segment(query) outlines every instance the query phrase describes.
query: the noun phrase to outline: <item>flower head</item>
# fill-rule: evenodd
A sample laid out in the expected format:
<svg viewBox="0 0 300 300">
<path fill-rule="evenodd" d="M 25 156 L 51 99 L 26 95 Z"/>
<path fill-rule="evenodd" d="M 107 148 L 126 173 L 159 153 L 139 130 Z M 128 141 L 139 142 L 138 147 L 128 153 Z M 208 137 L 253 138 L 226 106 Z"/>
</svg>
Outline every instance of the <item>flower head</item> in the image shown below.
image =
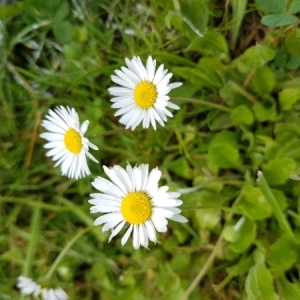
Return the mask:
<svg viewBox="0 0 300 300">
<path fill-rule="evenodd" d="M 43 300 L 65 300 L 69 299 L 69 298 L 65 291 L 60 288 L 54 288 L 56 289 L 50 288 L 51 289 L 43 288 L 40 285 L 35 282 L 30 278 L 23 276 L 19 276 L 18 279 L 17 287 L 20 289 L 22 294 L 27 295 L 32 295 L 35 297 L 39 297 L 37 296 L 41 295 Z"/>
<path fill-rule="evenodd" d="M 112 168 L 103 167 L 105 172 L 111 181 L 101 177 L 97 177 L 91 184 L 102 193 L 91 194 L 92 199 L 88 202 L 93 205 L 91 208 L 91 213 L 105 213 L 94 221 L 94 226 L 104 224 L 102 231 L 112 230 L 109 241 L 120 232 L 125 225 L 128 225 L 127 230 L 121 241 L 122 247 L 126 242 L 133 231 L 133 245 L 136 250 L 141 246 L 148 247 L 148 241 L 157 242 L 156 236 L 156 232 L 167 232 L 167 218 L 179 222 L 188 222 L 186 218 L 180 215 L 181 211 L 177 206 L 181 206 L 182 202 L 179 198 L 180 194 L 176 192 L 168 193 L 168 186 L 158 187 L 158 182 L 161 176 L 161 172 L 156 168 L 149 173 L 149 165 L 143 164 L 133 168 L 129 163 L 125 169 L 117 165 Z"/>
<path fill-rule="evenodd" d="M 22 294 L 27 295 L 31 295 L 31 294 L 36 297 L 40 294 L 41 290 L 41 286 L 35 282 L 30 278 L 23 276 L 18 276 L 18 280 L 17 287 L 20 289 Z"/>
<path fill-rule="evenodd" d="M 88 127 L 89 121 L 84 121 L 80 127 L 78 115 L 74 108 L 59 106 L 54 110 L 49 109 L 48 115 L 46 115 L 46 119 L 42 121 L 42 126 L 49 132 L 43 132 L 40 136 L 48 141 L 44 147 L 50 149 L 46 154 L 47 156 L 51 156 L 53 161 L 56 161 L 55 166 L 61 165 L 62 174 L 68 176 L 68 177 L 77 179 L 90 174 L 90 171 L 87 164 L 87 156 L 95 162 L 99 162 L 89 153 L 89 147 L 98 151 L 98 147 L 91 143 L 89 141 L 84 135 Z"/>
<path fill-rule="evenodd" d="M 109 93 L 114 96 L 111 100 L 113 103 L 112 107 L 118 109 L 114 116 L 122 116 L 118 122 L 133 130 L 142 122 L 143 128 L 149 128 L 150 122 L 155 130 L 156 128 L 156 120 L 162 127 L 169 117 L 173 117 L 172 113 L 167 108 L 176 109 L 180 108 L 169 101 L 168 93 L 173 89 L 183 85 L 179 82 L 169 83 L 172 73 L 166 73 L 169 71 L 165 69 L 163 64 L 155 72 L 156 62 L 150 55 L 147 60 L 146 66 L 144 66 L 140 58 L 135 56 L 131 60 L 125 59 L 127 67 L 121 67 L 121 70 L 115 70 L 115 75 L 111 76 L 112 81 L 122 87 L 112 87 L 108 89 Z"/>
</svg>

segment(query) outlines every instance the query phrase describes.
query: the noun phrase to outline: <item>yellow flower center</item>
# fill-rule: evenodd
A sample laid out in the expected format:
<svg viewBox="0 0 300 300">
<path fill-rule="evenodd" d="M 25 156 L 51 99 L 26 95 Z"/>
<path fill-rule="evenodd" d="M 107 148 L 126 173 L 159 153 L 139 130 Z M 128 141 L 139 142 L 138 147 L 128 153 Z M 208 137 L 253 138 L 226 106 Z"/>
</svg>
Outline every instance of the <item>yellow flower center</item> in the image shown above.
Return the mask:
<svg viewBox="0 0 300 300">
<path fill-rule="evenodd" d="M 70 129 L 65 133 L 64 138 L 64 142 L 67 149 L 72 153 L 76 154 L 80 153 L 81 150 L 83 145 L 82 144 L 82 140 L 80 134 L 74 129 Z"/>
<path fill-rule="evenodd" d="M 136 103 L 139 107 L 143 109 L 147 109 L 151 107 L 155 102 L 157 97 L 157 91 L 155 85 L 152 83 L 147 81 L 143 81 L 138 84 L 135 88 L 134 93 L 134 99 Z"/>
<path fill-rule="evenodd" d="M 143 223 L 150 218 L 150 217 L 152 213 L 152 205 L 150 199 L 145 193 L 141 192 L 131 192 L 126 195 L 123 199 L 121 205 L 121 211 L 123 216 L 126 221 L 132 224 L 138 225 Z"/>
</svg>

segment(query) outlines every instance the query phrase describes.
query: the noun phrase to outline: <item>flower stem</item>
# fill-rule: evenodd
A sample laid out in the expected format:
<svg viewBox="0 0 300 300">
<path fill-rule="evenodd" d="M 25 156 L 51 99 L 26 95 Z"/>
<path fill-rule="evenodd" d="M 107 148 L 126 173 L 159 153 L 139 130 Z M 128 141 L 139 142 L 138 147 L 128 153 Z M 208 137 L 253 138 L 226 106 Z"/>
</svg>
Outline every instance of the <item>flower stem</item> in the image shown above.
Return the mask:
<svg viewBox="0 0 300 300">
<path fill-rule="evenodd" d="M 254 104 L 258 102 L 258 99 L 254 96 L 245 90 L 236 83 L 232 81 L 229 81 L 228 83 L 228 87 L 229 86 L 235 91 L 242 95 L 248 100 Z"/>
<path fill-rule="evenodd" d="M 276 219 L 279 224 L 280 227 L 285 234 L 294 240 L 295 240 L 295 237 L 290 227 L 277 202 L 265 178 L 262 172 L 260 171 L 259 170 L 258 175 L 257 182 L 259 187 L 265 198 L 269 204 Z"/>
<path fill-rule="evenodd" d="M 64 256 L 77 240 L 84 234 L 92 228 L 93 227 L 86 227 L 86 228 L 79 231 L 78 232 L 65 246 L 62 250 L 57 257 L 49 270 L 45 276 L 46 277 L 44 278 L 49 280 L 53 274 L 53 273 L 60 262 Z"/>
<path fill-rule="evenodd" d="M 192 103 L 198 105 L 200 105 L 216 109 L 227 112 L 231 112 L 231 109 L 222 105 L 199 99 L 187 98 L 172 98 L 172 100 L 183 102 Z"/>
<path fill-rule="evenodd" d="M 223 237 L 222 233 L 221 233 L 217 242 L 209 257 L 204 265 L 200 271 L 191 284 L 185 292 L 180 299 L 181 300 L 187 300 L 190 295 L 193 291 L 199 284 L 200 282 L 206 274 L 208 270 L 212 265 L 214 261 L 216 256 L 220 249 L 222 245 Z"/>
<path fill-rule="evenodd" d="M 25 263 L 23 266 L 23 273 L 22 271 L 23 276 L 30 277 L 31 270 L 33 261 L 37 246 L 38 241 L 38 237 L 40 228 L 41 208 L 37 206 L 36 208 L 35 206 L 31 219 L 31 226 L 30 224 L 31 229 L 29 245 L 27 250 Z"/>
<path fill-rule="evenodd" d="M 90 139 L 99 138 L 97 137 L 102 137 L 106 136 L 113 135 L 119 132 L 123 132 L 127 130 L 124 128 L 118 128 L 113 130 L 112 130 L 97 134 L 89 135 L 88 138 Z"/>
</svg>

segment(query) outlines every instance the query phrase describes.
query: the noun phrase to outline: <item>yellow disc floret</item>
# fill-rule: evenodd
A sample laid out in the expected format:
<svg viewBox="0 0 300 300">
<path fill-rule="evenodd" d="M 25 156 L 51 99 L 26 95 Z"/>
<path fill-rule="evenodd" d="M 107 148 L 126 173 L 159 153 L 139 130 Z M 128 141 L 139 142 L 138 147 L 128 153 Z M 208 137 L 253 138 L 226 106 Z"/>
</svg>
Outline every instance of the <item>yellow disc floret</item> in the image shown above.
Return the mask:
<svg viewBox="0 0 300 300">
<path fill-rule="evenodd" d="M 135 87 L 134 94 L 134 99 L 136 103 L 139 107 L 143 109 L 147 109 L 151 107 L 155 103 L 157 96 L 157 91 L 155 86 L 153 83 L 146 81 L 142 81 Z"/>
<path fill-rule="evenodd" d="M 70 129 L 65 133 L 64 138 L 64 142 L 66 147 L 71 153 L 76 154 L 80 153 L 81 150 L 83 145 L 82 146 L 82 142 L 81 135 L 74 129 Z"/>
<path fill-rule="evenodd" d="M 150 217 L 152 213 L 152 205 L 150 199 L 145 193 L 141 192 L 131 192 L 126 195 L 123 199 L 121 205 L 121 211 L 123 216 L 125 220 L 131 224 L 133 224 L 138 225 L 143 223 L 150 218 Z"/>
</svg>

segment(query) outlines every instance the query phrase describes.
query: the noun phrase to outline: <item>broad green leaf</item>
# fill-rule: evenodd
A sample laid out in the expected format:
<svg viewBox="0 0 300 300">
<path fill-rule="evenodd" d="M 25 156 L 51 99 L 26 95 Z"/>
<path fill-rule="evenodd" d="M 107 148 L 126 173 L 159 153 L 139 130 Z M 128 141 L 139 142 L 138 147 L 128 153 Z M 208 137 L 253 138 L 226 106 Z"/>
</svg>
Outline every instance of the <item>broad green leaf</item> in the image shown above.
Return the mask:
<svg viewBox="0 0 300 300">
<path fill-rule="evenodd" d="M 271 215 L 271 209 L 267 201 L 266 201 L 259 188 L 251 186 L 252 185 L 248 185 L 243 188 L 242 193 L 242 197 L 240 202 L 237 207 L 242 213 L 244 215 L 253 220 L 265 219 Z"/>
<path fill-rule="evenodd" d="M 206 28 L 208 20 L 208 10 L 206 2 L 201 0 L 200 1 L 196 0 L 191 0 L 187 1 L 183 0 L 180 0 L 180 11 L 181 11 L 180 15 L 179 15 L 182 19 L 194 32 L 196 34 L 199 36 L 203 36 L 203 35 L 206 30 Z"/>
<path fill-rule="evenodd" d="M 220 144 L 214 144 L 209 146 L 208 153 L 208 162 L 219 167 L 220 168 L 238 168 L 240 165 L 239 157 L 239 153 L 237 149 L 230 145 L 224 144 L 226 145 Z"/>
<path fill-rule="evenodd" d="M 293 70 L 297 69 L 300 65 L 300 56 L 297 56 L 291 55 L 290 59 L 286 62 L 285 67 L 285 68 L 289 70 Z"/>
<path fill-rule="evenodd" d="M 271 190 L 281 210 L 285 210 L 287 206 L 287 202 L 285 194 L 280 190 L 272 188 Z"/>
<path fill-rule="evenodd" d="M 254 241 L 256 236 L 256 226 L 255 222 L 243 216 L 237 222 L 233 227 L 233 229 L 235 233 L 235 238 L 234 240 L 229 246 L 230 249 L 235 252 L 240 253 L 244 252 Z"/>
<path fill-rule="evenodd" d="M 261 95 L 269 94 L 274 89 L 276 81 L 275 78 L 274 73 L 267 66 L 263 66 L 263 67 L 257 69 L 253 77 L 252 76 L 251 84 L 255 92 Z"/>
<path fill-rule="evenodd" d="M 73 28 L 72 24 L 66 21 L 61 22 L 57 23 L 53 26 L 53 33 L 59 42 L 64 43 L 70 42 L 72 39 L 73 32 Z"/>
<path fill-rule="evenodd" d="M 54 15 L 53 20 L 57 22 L 62 21 L 67 17 L 70 11 L 70 9 L 69 5 L 67 1 L 62 1 L 61 5 L 59 7 Z"/>
<path fill-rule="evenodd" d="M 247 3 L 248 3 L 248 0 L 232 0 L 232 7 L 233 13 L 232 28 L 233 26 L 232 33 L 232 40 L 231 44 L 232 48 L 234 48 L 238 37 L 242 21 L 245 15 Z"/>
<path fill-rule="evenodd" d="M 299 12 L 300 10 L 300 0 L 293 0 L 290 5 L 288 10 L 288 14 L 295 14 Z"/>
<path fill-rule="evenodd" d="M 257 68 L 261 67 L 274 58 L 275 54 L 274 50 L 269 47 L 264 45 L 256 44 L 256 45 L 249 48 L 239 57 L 235 60 L 235 64 L 236 63 L 238 68 L 241 73 L 247 73 L 253 69 L 257 69 Z"/>
<path fill-rule="evenodd" d="M 11 17 L 23 11 L 24 6 L 22 2 L 18 2 L 18 3 L 10 5 L 0 6 L 0 19 L 3 19 Z"/>
<path fill-rule="evenodd" d="M 300 29 L 295 29 L 290 34 L 289 33 L 285 39 L 285 45 L 286 49 L 290 54 L 299 56 L 300 54 Z"/>
<path fill-rule="evenodd" d="M 214 69 L 207 69 L 200 67 L 193 68 L 183 67 L 176 67 L 172 69 L 173 73 L 178 75 L 186 79 L 187 79 L 201 87 L 219 88 L 222 84 L 219 78 Z"/>
<path fill-rule="evenodd" d="M 233 147 L 237 147 L 238 145 L 238 135 L 234 132 L 227 131 L 223 131 L 218 133 L 213 137 L 213 138 L 210 143 L 212 144 L 210 145 L 216 144 L 220 144 L 224 145 L 225 144 L 229 145 Z"/>
<path fill-rule="evenodd" d="M 273 244 L 271 246 L 267 256 L 266 261 L 271 268 L 276 272 L 278 273 L 278 272 L 282 273 L 289 269 L 297 260 L 298 256 L 298 246 L 292 241 L 288 238 L 284 236 L 282 237 L 281 237 Z"/>
<path fill-rule="evenodd" d="M 285 26 L 293 24 L 297 22 L 298 22 L 298 17 L 294 16 L 296 15 L 282 14 L 273 14 L 271 15 L 263 16 L 261 20 L 262 24 L 267 25 L 265 26 L 272 27 Z"/>
<path fill-rule="evenodd" d="M 242 105 L 235 107 L 231 112 L 231 118 L 234 124 L 238 126 L 240 125 L 241 126 L 245 125 L 247 126 L 252 124 L 254 120 L 253 114 L 250 109 L 243 105 Z"/>
<path fill-rule="evenodd" d="M 236 264 L 233 266 L 226 268 L 226 270 L 229 275 L 229 276 L 233 277 L 241 275 L 245 273 L 250 269 L 253 264 L 253 259 L 251 256 L 247 256 L 245 257 L 241 257 L 240 261 Z"/>
<path fill-rule="evenodd" d="M 299 89 L 297 88 L 284 88 L 279 94 L 279 100 L 280 106 L 282 110 L 288 110 L 292 109 L 293 105 L 299 98 Z"/>
<path fill-rule="evenodd" d="M 223 58 L 227 58 L 228 54 L 228 46 L 226 41 L 223 35 L 218 32 L 214 31 L 210 31 L 206 33 L 205 33 L 203 37 L 196 37 L 191 43 L 187 50 L 194 51 L 196 51 L 200 53 L 205 56 L 219 56 Z"/>
<path fill-rule="evenodd" d="M 284 13 L 286 5 L 285 0 L 256 0 L 257 3 L 264 9 L 269 12 L 274 13 Z"/>
<path fill-rule="evenodd" d="M 273 185 L 283 184 L 288 180 L 290 176 L 294 171 L 296 167 L 296 164 L 294 160 L 288 157 L 282 157 L 280 158 L 276 158 L 272 160 L 270 160 L 267 164 L 263 165 L 263 171 L 268 184 Z"/>
<path fill-rule="evenodd" d="M 273 279 L 271 274 L 269 270 L 262 264 L 255 264 L 250 270 L 246 279 L 246 289 L 247 299 L 250 300 L 275 300 L 274 296 Z"/>
<path fill-rule="evenodd" d="M 300 288 L 299 284 L 289 282 L 283 275 L 276 280 L 278 283 L 280 287 L 280 291 L 283 299 L 286 300 L 293 300 L 300 299 Z"/>
<path fill-rule="evenodd" d="M 253 105 L 253 110 L 256 118 L 260 121 L 275 120 L 277 116 L 277 112 L 275 104 L 271 104 L 270 106 L 266 106 L 261 103 L 257 103 Z"/>
<path fill-rule="evenodd" d="M 192 177 L 192 172 L 191 168 L 188 163 L 185 157 L 183 156 L 173 161 L 168 164 L 169 169 L 179 176 L 187 179 L 191 179 Z"/>
<path fill-rule="evenodd" d="M 221 217 L 219 209 L 203 209 L 201 210 L 196 210 L 195 213 L 197 219 L 197 223 L 200 228 L 204 229 L 213 230 L 218 226 L 220 226 L 220 217 Z"/>
<path fill-rule="evenodd" d="M 208 114 L 208 126 L 211 131 L 221 130 L 232 127 L 232 125 L 233 125 L 229 114 L 227 113 L 222 112 L 214 110 L 211 110 Z"/>
</svg>

